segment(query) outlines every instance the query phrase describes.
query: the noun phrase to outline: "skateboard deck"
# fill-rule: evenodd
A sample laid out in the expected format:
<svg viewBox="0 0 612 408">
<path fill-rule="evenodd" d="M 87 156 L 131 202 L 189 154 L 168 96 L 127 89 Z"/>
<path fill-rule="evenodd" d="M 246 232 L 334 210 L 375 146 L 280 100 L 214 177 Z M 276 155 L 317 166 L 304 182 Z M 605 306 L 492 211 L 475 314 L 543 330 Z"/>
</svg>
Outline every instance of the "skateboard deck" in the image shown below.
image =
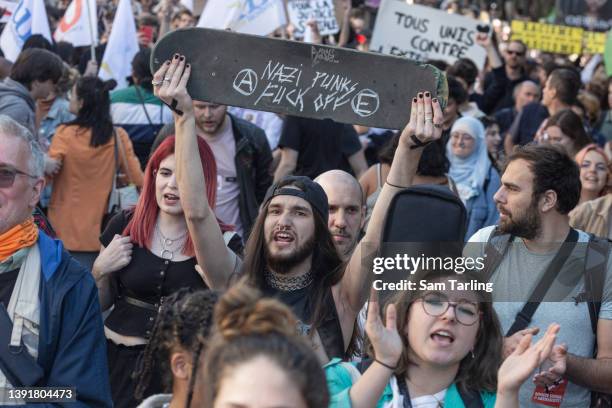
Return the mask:
<svg viewBox="0 0 612 408">
<path fill-rule="evenodd" d="M 390 129 L 403 129 L 409 118 L 411 99 L 420 91 L 429 91 L 444 104 L 448 93 L 446 79 L 443 73 L 432 66 L 411 61 L 404 58 L 356 51 L 343 48 L 305 43 L 203 28 L 187 28 L 168 33 L 154 47 L 151 58 L 151 69 L 154 73 L 163 62 L 176 53 L 184 55 L 193 68 L 187 88 L 193 99 L 289 115 L 321 119 L 329 118 L 338 122 Z"/>
</svg>

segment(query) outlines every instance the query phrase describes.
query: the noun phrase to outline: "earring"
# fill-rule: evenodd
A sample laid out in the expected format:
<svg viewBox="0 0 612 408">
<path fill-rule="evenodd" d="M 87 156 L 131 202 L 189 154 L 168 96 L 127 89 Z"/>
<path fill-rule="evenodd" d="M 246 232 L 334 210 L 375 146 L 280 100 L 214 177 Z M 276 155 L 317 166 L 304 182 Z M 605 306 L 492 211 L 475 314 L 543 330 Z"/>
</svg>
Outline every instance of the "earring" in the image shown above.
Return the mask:
<svg viewBox="0 0 612 408">
<path fill-rule="evenodd" d="M 475 357 L 474 351 L 472 348 L 471 352 L 471 356 L 473 360 Z"/>
</svg>

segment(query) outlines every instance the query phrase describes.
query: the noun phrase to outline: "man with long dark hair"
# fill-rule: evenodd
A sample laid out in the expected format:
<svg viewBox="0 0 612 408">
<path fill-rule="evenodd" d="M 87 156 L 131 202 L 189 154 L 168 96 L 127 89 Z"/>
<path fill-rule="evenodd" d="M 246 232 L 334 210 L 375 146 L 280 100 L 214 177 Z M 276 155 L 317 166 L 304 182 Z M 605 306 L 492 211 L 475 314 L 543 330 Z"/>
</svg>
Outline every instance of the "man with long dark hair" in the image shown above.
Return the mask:
<svg viewBox="0 0 612 408">
<path fill-rule="evenodd" d="M 248 281 L 269 296 L 277 297 L 292 308 L 299 320 L 301 332 L 311 340 L 313 348 L 322 362 L 345 355 L 353 330 L 356 318 L 368 295 L 372 277 L 371 258 L 379 244 L 386 211 L 395 194 L 412 184 L 424 146 L 441 137 L 443 116 L 440 103 L 426 91 L 413 99 L 409 122 L 402 132 L 392 167 L 375 206 L 367 233 L 356 248 L 347 264 L 343 264 L 327 227 L 329 209 L 326 195 L 321 187 L 306 177 L 288 177 L 282 179 L 268 190 L 247 243 L 242 271 Z M 193 103 L 185 87 L 192 68 L 178 55 L 171 61 L 166 61 L 153 77 L 156 95 L 181 113 L 175 116 L 176 130 L 177 174 L 187 174 L 189 166 L 198 166 L 193 153 L 197 139 Z M 219 233 L 218 227 L 213 225 L 211 213 L 184 205 L 185 215 L 199 263 L 219 262 L 222 257 L 211 259 L 206 256 L 206 247 L 210 247 L 210 237 Z M 189 189 L 201 181 L 179 176 L 178 183 Z M 224 284 L 210 286 L 221 289 Z M 230 272 L 223 278 L 228 280 Z"/>
<path fill-rule="evenodd" d="M 417 102 L 412 109 L 411 123 L 403 131 L 396 154 L 397 164 L 391 169 L 388 179 L 376 205 L 367 232 L 345 264 L 336 248 L 332 234 L 328 228 L 329 206 L 327 197 L 322 187 L 306 177 L 287 176 L 269 189 L 247 245 L 243 271 L 251 283 L 263 291 L 266 295 L 275 297 L 290 305 L 300 321 L 300 331 L 311 339 L 313 348 L 323 363 L 331 358 L 344 356 L 353 331 L 356 317 L 365 302 L 371 280 L 370 256 L 379 245 L 383 221 L 391 199 L 399 189 L 411 185 L 423 148 L 414 140 L 417 127 Z M 427 142 L 440 137 L 442 116 L 440 110 L 435 117 L 427 115 L 430 126 Z M 424 101 L 421 93 L 419 114 L 422 121 L 425 117 Z M 433 119 L 440 127 L 431 126 Z M 433 115 L 429 104 L 429 115 Z"/>
</svg>

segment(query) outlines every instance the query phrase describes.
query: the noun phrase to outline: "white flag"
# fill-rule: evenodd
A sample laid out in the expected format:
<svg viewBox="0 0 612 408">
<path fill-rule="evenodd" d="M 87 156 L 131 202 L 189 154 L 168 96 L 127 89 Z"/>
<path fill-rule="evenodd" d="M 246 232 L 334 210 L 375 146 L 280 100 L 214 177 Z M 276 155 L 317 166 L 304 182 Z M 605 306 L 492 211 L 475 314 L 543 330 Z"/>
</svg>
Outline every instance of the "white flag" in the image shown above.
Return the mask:
<svg viewBox="0 0 612 408">
<path fill-rule="evenodd" d="M 10 20 L 6 25 L 0 37 L 0 47 L 7 59 L 14 62 L 20 53 L 24 43 L 31 35 L 36 34 L 42 35 L 52 43 L 52 40 L 45 7 L 43 0 L 21 0 L 13 12 Z"/>
<path fill-rule="evenodd" d="M 62 41 L 71 43 L 75 46 L 87 46 L 93 44 L 97 44 L 98 40 L 98 30 L 96 16 L 97 16 L 96 7 L 96 0 L 73 0 L 70 4 L 60 22 L 54 34 L 54 38 L 57 42 Z"/>
<path fill-rule="evenodd" d="M 0 23 L 8 23 L 14 11 L 18 4 L 17 2 L 4 0 L 0 0 L 0 9 L 4 10 L 2 15 L 0 17 Z"/>
<path fill-rule="evenodd" d="M 189 10 L 189 11 L 193 13 L 194 7 L 194 1 L 192 0 L 181 0 L 180 3 L 182 5 Z"/>
<path fill-rule="evenodd" d="M 223 29 L 229 29 L 241 33 L 259 35 L 267 35 L 286 23 L 286 19 L 285 12 L 282 0 L 238 0 L 234 1 L 220 0 L 208 0 L 197 25 L 199 27 Z"/>
<path fill-rule="evenodd" d="M 128 86 L 126 78 L 131 75 L 131 64 L 134 57 L 139 50 L 136 31 L 136 27 L 131 6 L 130 0 L 120 0 L 109 38 L 100 67 L 98 76 L 103 80 L 114 79 L 118 82 L 117 89 Z"/>
</svg>

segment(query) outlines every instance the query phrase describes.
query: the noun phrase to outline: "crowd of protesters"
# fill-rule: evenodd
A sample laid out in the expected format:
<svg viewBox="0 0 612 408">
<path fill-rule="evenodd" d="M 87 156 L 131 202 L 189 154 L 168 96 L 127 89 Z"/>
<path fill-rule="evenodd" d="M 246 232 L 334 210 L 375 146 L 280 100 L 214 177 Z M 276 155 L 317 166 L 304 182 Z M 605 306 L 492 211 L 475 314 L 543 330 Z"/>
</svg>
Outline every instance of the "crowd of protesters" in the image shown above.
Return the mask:
<svg viewBox="0 0 612 408">
<path fill-rule="evenodd" d="M 488 56 L 481 71 L 467 55 L 451 64 L 437 60 L 427 62 L 445 72 L 449 96 L 444 102 L 426 89 L 414 95 L 402 129 L 380 129 L 226 106 L 213 101 L 193 100 L 185 85 L 197 67 L 177 53 L 152 74 L 149 69 L 151 48 L 166 32 L 195 25 L 198 17 L 174 0 L 132 1 L 138 26 L 154 27 L 152 39 L 139 30 L 140 50 L 131 62 L 130 86 L 118 90 L 116 80 L 101 81 L 89 48 L 51 42 L 32 34 L 14 62 L 0 57 L 0 343 L 0 372 L 0 405 L 24 405 L 11 391 L 24 387 L 72 387 L 76 393 L 75 407 L 305 407 L 538 407 L 556 401 L 558 407 L 612 407 L 612 344 L 612 84 L 598 55 L 573 59 L 532 50 L 496 25 L 492 36 L 480 32 L 475 40 Z M 464 250 L 488 258 L 486 273 L 417 270 L 418 278 L 436 283 L 495 284 L 495 291 L 431 289 L 404 290 L 384 299 L 372 288 L 372 265 L 397 195 L 414 185 L 442 188 L 466 210 L 462 242 L 486 244 Z M 309 23 L 313 41 L 367 52 L 377 10 L 376 2 L 336 1 L 341 30 L 336 36 L 320 36 L 315 22 Z M 414 2 L 476 17 L 501 18 L 527 4 L 432 0 Z M 533 301 L 553 265 L 560 271 L 552 277 L 566 286 L 565 301 Z M 96 60 L 101 60 L 117 6 L 110 2 L 99 5 L 100 45 L 95 48 Z M 62 1 L 47 7 L 53 29 L 69 4 Z M 272 35 L 293 39 L 290 24 Z M 122 209 L 112 206 L 116 196 L 133 201 Z M 574 276 L 567 265 L 580 265 L 585 275 Z M 436 216 L 423 207 L 422 212 L 436 229 Z M 501 298 L 501 293 L 513 293 L 513 302 Z M 575 244 L 567 257 L 561 248 Z"/>
</svg>

